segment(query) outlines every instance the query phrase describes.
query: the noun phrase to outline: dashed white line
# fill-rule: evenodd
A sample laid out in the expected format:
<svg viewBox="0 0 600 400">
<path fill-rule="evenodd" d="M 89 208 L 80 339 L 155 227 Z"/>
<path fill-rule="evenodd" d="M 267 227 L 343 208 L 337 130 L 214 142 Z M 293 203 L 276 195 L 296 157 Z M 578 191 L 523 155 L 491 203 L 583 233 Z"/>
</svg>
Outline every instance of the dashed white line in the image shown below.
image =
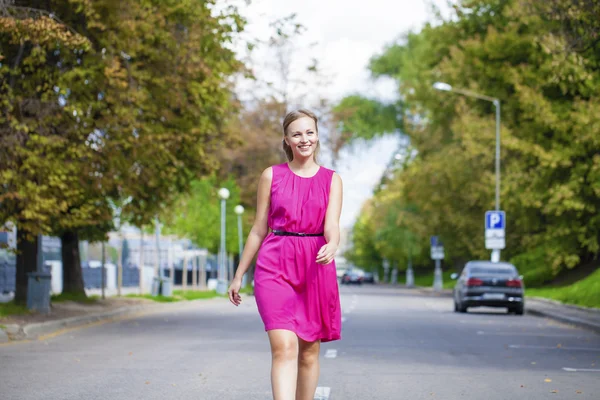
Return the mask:
<svg viewBox="0 0 600 400">
<path fill-rule="evenodd" d="M 333 349 L 328 349 L 325 354 L 324 357 L 327 358 L 336 358 L 337 356 L 337 350 Z"/>
<path fill-rule="evenodd" d="M 314 400 L 328 400 L 331 392 L 331 388 L 329 387 L 318 387 L 315 393 L 315 395 Z"/>
<path fill-rule="evenodd" d="M 588 369 L 572 368 L 564 367 L 562 368 L 564 371 L 571 372 L 600 372 L 600 369 Z"/>
<path fill-rule="evenodd" d="M 600 348 L 593 348 L 575 347 L 553 346 L 546 346 L 524 345 L 509 345 L 510 348 L 521 349 L 534 349 L 557 350 L 562 350 L 579 351 L 600 352 Z"/>
</svg>

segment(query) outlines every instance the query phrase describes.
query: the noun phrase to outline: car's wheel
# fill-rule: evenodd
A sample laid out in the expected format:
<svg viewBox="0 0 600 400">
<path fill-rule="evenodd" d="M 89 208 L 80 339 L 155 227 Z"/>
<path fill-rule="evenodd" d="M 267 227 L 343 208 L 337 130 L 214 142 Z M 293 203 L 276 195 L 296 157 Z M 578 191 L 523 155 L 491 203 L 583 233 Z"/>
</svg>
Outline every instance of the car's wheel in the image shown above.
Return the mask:
<svg viewBox="0 0 600 400">
<path fill-rule="evenodd" d="M 462 313 L 466 313 L 467 311 L 467 307 L 462 305 L 462 303 L 457 303 L 456 306 L 458 312 Z"/>
<path fill-rule="evenodd" d="M 514 308 L 513 310 L 516 315 L 523 315 L 524 313 L 524 308 L 522 305 Z"/>
<path fill-rule="evenodd" d="M 454 302 L 454 312 L 458 312 L 459 310 L 458 304 L 457 303 L 455 299 Z"/>
</svg>

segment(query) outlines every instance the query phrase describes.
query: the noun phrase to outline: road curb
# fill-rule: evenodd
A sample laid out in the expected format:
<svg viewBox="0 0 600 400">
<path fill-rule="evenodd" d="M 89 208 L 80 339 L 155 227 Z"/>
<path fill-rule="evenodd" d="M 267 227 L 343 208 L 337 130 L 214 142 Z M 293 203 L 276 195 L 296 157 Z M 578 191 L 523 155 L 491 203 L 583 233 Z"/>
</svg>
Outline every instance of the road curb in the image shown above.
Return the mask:
<svg viewBox="0 0 600 400">
<path fill-rule="evenodd" d="M 583 311 L 595 313 L 600 316 L 600 309 L 596 308 L 580 306 L 576 305 L 563 303 L 559 301 L 540 297 L 532 296 L 527 296 L 526 294 L 526 299 L 530 299 L 541 302 L 557 306 L 565 307 L 568 308 Z"/>
<path fill-rule="evenodd" d="M 545 317 L 562 322 L 588 329 L 600 334 L 600 324 L 574 317 L 543 311 L 530 306 L 526 306 L 525 309 L 526 313 L 537 316 Z"/>
<path fill-rule="evenodd" d="M 50 321 L 25 325 L 22 328 L 24 339 L 35 339 L 40 336 L 56 332 L 62 329 L 84 326 L 92 323 L 111 319 L 113 318 L 126 316 L 130 314 L 134 314 L 144 310 L 152 310 L 160 308 L 152 305 L 139 305 L 137 306 L 128 306 L 107 312 L 98 313 Z"/>
<path fill-rule="evenodd" d="M 67 329 L 81 327 L 99 322 L 108 322 L 114 319 L 132 317 L 176 309 L 182 309 L 188 307 L 193 307 L 199 304 L 208 304 L 215 300 L 219 301 L 222 299 L 199 299 L 170 303 L 163 303 L 145 304 L 130 306 L 125 306 L 114 310 L 49 321 L 38 323 L 34 323 L 21 326 L 14 324 L 7 326 L 6 332 L 2 329 L 0 329 L 7 337 L 9 342 L 19 342 L 19 341 L 36 339 L 42 336 L 52 334 Z M 0 344 L 4 340 L 1 332 L 0 334 Z"/>
<path fill-rule="evenodd" d="M 8 336 L 2 327 L 1 329 L 0 327 L 0 343 L 4 343 L 9 341 L 10 340 Z"/>
<path fill-rule="evenodd" d="M 574 316 L 570 316 L 559 312 L 554 312 L 551 310 L 544 310 L 535 306 L 532 302 L 536 301 L 541 303 L 545 303 L 554 307 L 589 312 L 600 315 L 600 310 L 593 308 L 585 307 L 562 303 L 555 300 L 530 296 L 526 296 L 525 305 L 525 311 L 527 314 L 549 318 L 557 321 L 574 325 L 600 333 L 600 318 L 595 322 L 594 320 L 578 318 Z M 438 296 L 441 297 L 452 297 L 452 291 L 447 289 L 437 292 L 431 288 L 415 287 L 420 293 Z"/>
</svg>

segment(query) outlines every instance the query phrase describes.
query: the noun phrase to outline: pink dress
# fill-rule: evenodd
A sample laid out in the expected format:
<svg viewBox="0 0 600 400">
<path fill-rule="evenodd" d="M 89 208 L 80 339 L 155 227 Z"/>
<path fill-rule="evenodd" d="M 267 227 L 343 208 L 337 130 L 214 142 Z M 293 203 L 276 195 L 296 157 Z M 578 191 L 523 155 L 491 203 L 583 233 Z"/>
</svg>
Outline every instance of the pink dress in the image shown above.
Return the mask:
<svg viewBox="0 0 600 400">
<path fill-rule="evenodd" d="M 309 237 L 287 236 L 277 236 L 271 232 L 264 240 L 258 253 L 255 274 L 255 296 L 260 314 L 265 326 L 265 330 L 284 329 L 295 332 L 297 336 L 306 341 L 311 342 L 319 340 L 323 342 L 341 339 L 341 312 L 335 262 L 326 265 L 315 263 L 317 253 L 326 242 L 323 236 Z M 334 171 L 321 167 L 313 177 L 307 178 L 301 177 L 292 172 L 287 163 L 272 166 L 273 173 L 268 221 L 270 229 L 298 233 L 323 233 L 330 188 Z"/>
</svg>

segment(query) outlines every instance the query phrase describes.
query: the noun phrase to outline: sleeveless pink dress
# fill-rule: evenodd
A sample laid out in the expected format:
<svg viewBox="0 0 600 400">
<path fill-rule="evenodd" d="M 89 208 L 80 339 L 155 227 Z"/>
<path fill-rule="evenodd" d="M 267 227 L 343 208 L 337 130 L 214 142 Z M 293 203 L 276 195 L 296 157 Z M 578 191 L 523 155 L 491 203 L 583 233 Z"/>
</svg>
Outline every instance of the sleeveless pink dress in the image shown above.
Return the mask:
<svg viewBox="0 0 600 400">
<path fill-rule="evenodd" d="M 278 236 L 271 232 L 264 240 L 258 253 L 255 274 L 255 293 L 258 309 L 267 331 L 275 329 L 285 329 L 295 332 L 297 336 L 306 341 L 311 342 L 319 340 L 323 342 L 341 339 L 341 311 L 336 272 L 335 261 L 325 265 L 316 263 L 317 253 L 326 242 L 323 236 L 314 237 Z M 330 188 L 334 171 L 321 167 L 313 177 L 303 178 L 292 172 L 287 163 L 272 166 L 273 174 L 268 221 L 270 229 L 298 233 L 323 233 Z"/>
</svg>

